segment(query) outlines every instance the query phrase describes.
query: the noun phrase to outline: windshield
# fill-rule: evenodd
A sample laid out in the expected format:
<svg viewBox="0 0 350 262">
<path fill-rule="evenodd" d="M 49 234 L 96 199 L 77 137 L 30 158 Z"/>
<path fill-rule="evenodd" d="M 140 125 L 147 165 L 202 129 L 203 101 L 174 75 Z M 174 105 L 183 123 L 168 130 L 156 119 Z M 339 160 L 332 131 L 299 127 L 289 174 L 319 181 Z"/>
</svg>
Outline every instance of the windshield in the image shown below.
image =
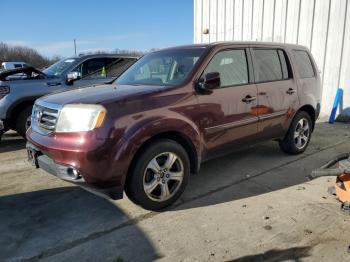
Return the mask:
<svg viewBox="0 0 350 262">
<path fill-rule="evenodd" d="M 77 59 L 62 59 L 49 67 L 43 71 L 46 75 L 53 76 L 60 76 L 68 67 L 72 65 L 72 63 Z"/>
<path fill-rule="evenodd" d="M 194 49 L 174 50 L 167 50 L 155 52 L 144 56 L 117 79 L 117 84 L 126 85 L 140 85 L 171 86 L 179 85 L 186 79 L 204 50 L 203 48 L 192 48 Z"/>
</svg>

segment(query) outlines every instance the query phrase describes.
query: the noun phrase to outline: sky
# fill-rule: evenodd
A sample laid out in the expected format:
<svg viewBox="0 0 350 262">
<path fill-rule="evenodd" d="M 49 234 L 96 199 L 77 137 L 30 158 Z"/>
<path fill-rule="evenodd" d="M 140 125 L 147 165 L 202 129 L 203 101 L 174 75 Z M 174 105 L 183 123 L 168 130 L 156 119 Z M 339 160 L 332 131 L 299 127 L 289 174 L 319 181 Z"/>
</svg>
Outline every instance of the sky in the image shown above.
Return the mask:
<svg viewBox="0 0 350 262">
<path fill-rule="evenodd" d="M 13 45 L 22 45 L 34 48 L 42 54 L 49 57 L 56 55 L 66 57 L 74 55 L 74 48 L 73 39 L 77 39 L 77 53 L 101 50 L 112 51 L 117 48 L 146 51 L 152 48 L 162 48 L 177 45 L 193 43 L 193 0 L 88 0 L 0 0 L 1 19 L 0 34 L 0 41 Z"/>
</svg>

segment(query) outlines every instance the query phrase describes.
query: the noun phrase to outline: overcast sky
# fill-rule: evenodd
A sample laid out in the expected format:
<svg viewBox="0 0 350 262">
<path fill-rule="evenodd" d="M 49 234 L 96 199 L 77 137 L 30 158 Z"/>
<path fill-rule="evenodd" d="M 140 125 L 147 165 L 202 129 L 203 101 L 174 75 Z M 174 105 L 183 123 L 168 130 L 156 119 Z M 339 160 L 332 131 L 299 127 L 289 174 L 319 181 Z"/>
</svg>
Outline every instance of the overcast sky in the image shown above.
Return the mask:
<svg viewBox="0 0 350 262">
<path fill-rule="evenodd" d="M 44 55 L 49 56 L 55 55 L 70 56 L 74 54 L 73 39 L 77 39 L 78 53 L 83 52 L 101 50 L 110 51 L 118 48 L 122 49 L 145 50 L 184 44 L 189 44 L 193 42 L 193 0 L 177 0 L 171 1 L 163 0 L 92 0 L 88 1 L 50 0 L 29 0 L 25 1 L 1 0 L 0 5 L 1 12 L 0 41 L 14 45 L 23 45 L 35 48 Z"/>
</svg>

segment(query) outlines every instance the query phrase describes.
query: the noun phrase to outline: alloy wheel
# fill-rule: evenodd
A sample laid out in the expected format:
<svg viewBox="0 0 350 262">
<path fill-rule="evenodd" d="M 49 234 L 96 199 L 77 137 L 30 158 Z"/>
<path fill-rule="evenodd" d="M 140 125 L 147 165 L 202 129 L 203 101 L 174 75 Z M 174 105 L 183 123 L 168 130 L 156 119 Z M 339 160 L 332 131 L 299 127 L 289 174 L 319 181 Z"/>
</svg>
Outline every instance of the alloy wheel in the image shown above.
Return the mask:
<svg viewBox="0 0 350 262">
<path fill-rule="evenodd" d="M 182 161 L 175 153 L 169 152 L 165 152 L 158 155 L 151 160 L 148 164 L 144 173 L 143 180 L 143 187 L 146 194 L 151 200 L 159 202 L 163 202 L 169 199 L 176 194 L 180 187 L 182 183 L 184 175 L 184 166 Z"/>
<path fill-rule="evenodd" d="M 294 136 L 294 141 L 295 145 L 298 149 L 302 149 L 307 145 L 310 135 L 310 127 L 307 119 L 305 118 L 301 118 L 298 122 L 295 129 Z"/>
</svg>

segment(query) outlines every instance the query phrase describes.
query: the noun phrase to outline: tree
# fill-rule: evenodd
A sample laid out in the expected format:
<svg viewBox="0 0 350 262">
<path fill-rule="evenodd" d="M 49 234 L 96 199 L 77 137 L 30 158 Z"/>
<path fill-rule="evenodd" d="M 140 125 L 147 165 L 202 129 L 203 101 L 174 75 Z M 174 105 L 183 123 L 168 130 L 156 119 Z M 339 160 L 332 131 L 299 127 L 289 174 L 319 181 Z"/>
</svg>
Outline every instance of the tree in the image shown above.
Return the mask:
<svg viewBox="0 0 350 262">
<path fill-rule="evenodd" d="M 43 56 L 41 55 L 34 49 L 22 46 L 14 46 L 6 44 L 2 42 L 0 42 L 0 64 L 3 62 L 14 62 L 16 61 L 20 62 L 24 62 L 29 65 L 31 65 L 39 69 L 46 67 L 52 64 L 60 59 L 60 57 L 56 56 L 51 58 L 51 59 Z"/>
</svg>

